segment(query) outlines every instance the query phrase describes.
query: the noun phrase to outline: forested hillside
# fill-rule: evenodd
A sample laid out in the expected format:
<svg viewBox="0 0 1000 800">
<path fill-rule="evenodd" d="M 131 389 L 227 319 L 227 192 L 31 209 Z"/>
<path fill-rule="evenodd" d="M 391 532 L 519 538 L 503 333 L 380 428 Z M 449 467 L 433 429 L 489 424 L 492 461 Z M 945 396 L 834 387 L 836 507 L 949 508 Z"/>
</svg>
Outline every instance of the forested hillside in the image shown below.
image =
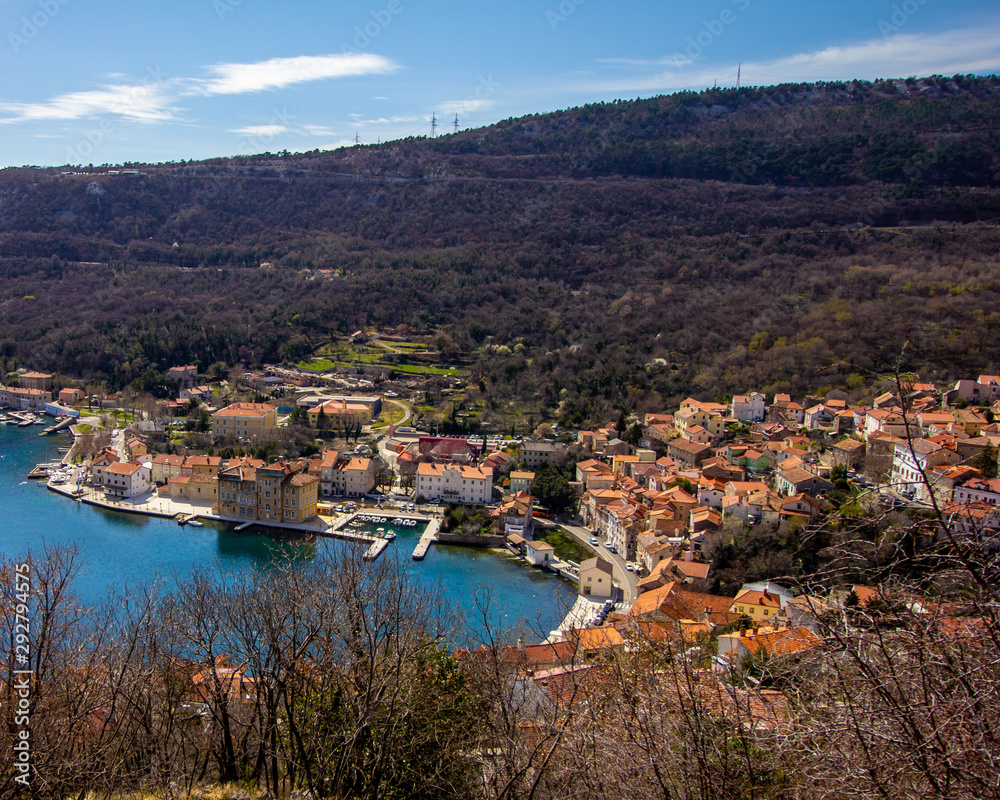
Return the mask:
<svg viewBox="0 0 1000 800">
<path fill-rule="evenodd" d="M 323 343 L 363 326 L 408 327 L 438 336 L 449 358 L 464 359 L 492 396 L 515 398 L 560 421 L 580 423 L 616 407 L 651 408 L 686 394 L 850 386 L 897 358 L 907 341 L 906 364 L 933 380 L 996 368 L 1000 291 L 1000 79 L 957 76 L 893 82 L 804 85 L 713 91 L 586 107 L 503 122 L 485 129 L 343 150 L 128 167 L 140 174 L 111 174 L 107 168 L 11 169 L 0 172 L 0 369 L 23 365 L 124 384 L 176 362 L 247 364 L 299 358 Z"/>
</svg>

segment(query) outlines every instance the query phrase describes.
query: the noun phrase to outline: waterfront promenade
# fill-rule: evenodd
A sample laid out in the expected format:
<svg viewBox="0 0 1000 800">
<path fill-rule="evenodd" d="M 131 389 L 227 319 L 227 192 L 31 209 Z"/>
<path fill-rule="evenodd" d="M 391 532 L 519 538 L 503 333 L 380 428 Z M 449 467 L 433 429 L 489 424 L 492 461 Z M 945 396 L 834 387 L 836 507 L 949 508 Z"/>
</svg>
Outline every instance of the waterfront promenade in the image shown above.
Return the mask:
<svg viewBox="0 0 1000 800">
<path fill-rule="evenodd" d="M 184 519 L 188 521 L 199 519 L 245 525 L 247 521 L 223 517 L 214 512 L 212 503 L 198 503 L 159 496 L 153 493 L 133 498 L 117 499 L 107 497 L 103 492 L 88 486 L 81 487 L 82 494 L 76 495 L 75 482 L 78 469 L 73 471 L 73 479 L 62 486 L 47 482 L 47 488 L 68 498 L 109 510 L 169 519 Z M 359 512 L 332 517 L 315 516 L 301 523 L 291 523 L 276 521 L 253 521 L 254 525 L 338 538 L 370 545 L 376 541 L 376 537 L 348 531 L 343 529 Z"/>
</svg>

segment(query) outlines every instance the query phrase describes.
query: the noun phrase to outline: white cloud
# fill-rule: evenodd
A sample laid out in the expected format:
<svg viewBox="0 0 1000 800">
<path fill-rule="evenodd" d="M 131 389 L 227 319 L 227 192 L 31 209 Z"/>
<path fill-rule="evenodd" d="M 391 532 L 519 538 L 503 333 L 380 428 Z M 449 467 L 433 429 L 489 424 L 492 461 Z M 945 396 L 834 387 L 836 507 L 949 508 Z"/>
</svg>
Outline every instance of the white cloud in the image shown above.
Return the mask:
<svg viewBox="0 0 1000 800">
<path fill-rule="evenodd" d="M 349 139 L 344 139 L 318 146 L 317 149 L 324 150 L 333 150 L 345 147 L 349 147 L 357 144 L 353 138 Z M 369 144 L 366 142 L 360 142 L 363 144 Z"/>
<path fill-rule="evenodd" d="M 136 84 L 110 84 L 94 90 L 66 93 L 45 101 L 33 103 L 0 103 L 0 123 L 65 120 L 111 116 L 147 123 L 177 120 L 177 110 L 173 104 L 180 96 L 240 94 L 277 89 L 308 81 L 391 73 L 399 68 L 393 61 L 376 54 L 348 54 L 278 58 L 247 64 L 229 63 L 208 67 L 211 78 L 179 78 L 168 80 L 151 80 Z M 266 128 L 274 126 L 252 126 Z"/>
<path fill-rule="evenodd" d="M 328 137 L 337 135 L 336 131 L 326 126 L 312 125 L 305 125 L 302 129 L 305 134 L 312 136 L 319 136 Z"/>
<path fill-rule="evenodd" d="M 270 125 L 261 125 L 251 126 L 235 129 L 230 129 L 230 132 L 239 134 L 243 136 L 256 137 L 266 137 L 273 136 L 288 132 L 289 128 L 283 125 L 272 124 Z"/>
<path fill-rule="evenodd" d="M 469 99 L 460 101 L 450 101 L 440 104 L 439 108 L 443 114 L 454 114 L 471 113 L 486 110 L 492 107 L 496 103 L 492 100 L 478 99 Z"/>
<path fill-rule="evenodd" d="M 409 123 L 425 119 L 421 116 L 393 116 L 391 117 L 384 117 L 365 119 L 352 120 L 353 124 L 365 126 L 366 125 L 379 125 L 405 123 Z"/>
<path fill-rule="evenodd" d="M 850 45 L 836 46 L 768 61 L 742 63 L 742 77 L 744 85 L 766 85 L 790 82 L 863 79 L 992 72 L 1000 69 L 1000 52 L 996 47 L 1000 26 L 994 21 L 979 27 L 928 34 L 898 34 Z M 667 69 L 652 75 L 636 75 L 631 79 L 617 79 L 598 82 L 580 88 L 587 91 L 647 92 L 705 88 L 717 80 L 724 85 L 735 85 L 737 63 L 712 62 L 714 45 L 720 56 L 727 50 L 721 43 L 712 43 L 693 59 L 686 53 L 676 53 L 660 62 Z M 607 59 L 602 62 L 614 67 L 633 66 L 637 72 L 646 72 L 654 62 L 623 59 Z"/>
<path fill-rule="evenodd" d="M 391 59 L 372 54 L 356 53 L 346 53 L 320 56 L 304 56 L 288 58 L 276 58 L 261 62 L 244 64 L 237 63 L 219 64 L 206 68 L 216 77 L 195 81 L 197 91 L 208 95 L 239 94 L 277 89 L 304 82 L 327 79 L 391 73 L 399 68 Z"/>
<path fill-rule="evenodd" d="M 163 83 L 131 85 L 111 85 L 95 90 L 64 94 L 41 103 L 0 103 L 0 113 L 6 112 L 12 116 L 0 117 L 1 122 L 18 122 L 68 120 L 113 115 L 140 122 L 161 122 L 175 119 L 175 109 L 171 107 L 171 100 Z"/>
</svg>

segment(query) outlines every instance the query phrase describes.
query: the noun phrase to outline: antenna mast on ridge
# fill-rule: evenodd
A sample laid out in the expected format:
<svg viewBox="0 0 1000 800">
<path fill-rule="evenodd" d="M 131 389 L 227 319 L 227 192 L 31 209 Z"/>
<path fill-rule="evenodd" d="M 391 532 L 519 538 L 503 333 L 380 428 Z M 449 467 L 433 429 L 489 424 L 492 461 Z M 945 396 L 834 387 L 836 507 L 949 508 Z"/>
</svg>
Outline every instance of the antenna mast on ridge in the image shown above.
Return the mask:
<svg viewBox="0 0 1000 800">
<path fill-rule="evenodd" d="M 741 61 L 738 67 L 737 84 L 737 89 L 741 88 L 740 87 L 741 79 Z"/>
<path fill-rule="evenodd" d="M 355 142 L 355 144 L 359 144 L 360 142 L 359 133 L 360 132 L 356 131 Z"/>
<path fill-rule="evenodd" d="M 437 125 L 436 118 L 436 112 L 432 113 L 431 132 L 431 136 L 432 138 L 436 136 Z"/>
<path fill-rule="evenodd" d="M 459 128 L 459 117 L 457 113 L 456 113 L 454 121 L 454 132 L 457 133 Z"/>
</svg>

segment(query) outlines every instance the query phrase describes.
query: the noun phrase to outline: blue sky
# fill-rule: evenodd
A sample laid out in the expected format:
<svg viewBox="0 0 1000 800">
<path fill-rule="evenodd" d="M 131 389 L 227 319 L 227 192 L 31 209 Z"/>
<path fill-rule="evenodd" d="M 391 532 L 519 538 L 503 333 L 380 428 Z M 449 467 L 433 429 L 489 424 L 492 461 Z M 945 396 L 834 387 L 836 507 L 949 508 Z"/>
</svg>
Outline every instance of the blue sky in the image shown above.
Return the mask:
<svg viewBox="0 0 1000 800">
<path fill-rule="evenodd" d="M 437 114 L 439 134 L 452 131 L 456 113 L 461 128 L 482 126 L 501 119 L 600 101 L 735 84 L 739 62 L 744 84 L 941 74 L 1000 72 L 1000 8 L 995 0 L 838 0 L 834 3 L 799 0 L 502 0 L 377 0 L 373 2 L 233 0 L 0 0 L 0 166 L 151 162 L 342 146 L 358 136 L 363 143 L 429 133 L 431 114 Z"/>
</svg>

